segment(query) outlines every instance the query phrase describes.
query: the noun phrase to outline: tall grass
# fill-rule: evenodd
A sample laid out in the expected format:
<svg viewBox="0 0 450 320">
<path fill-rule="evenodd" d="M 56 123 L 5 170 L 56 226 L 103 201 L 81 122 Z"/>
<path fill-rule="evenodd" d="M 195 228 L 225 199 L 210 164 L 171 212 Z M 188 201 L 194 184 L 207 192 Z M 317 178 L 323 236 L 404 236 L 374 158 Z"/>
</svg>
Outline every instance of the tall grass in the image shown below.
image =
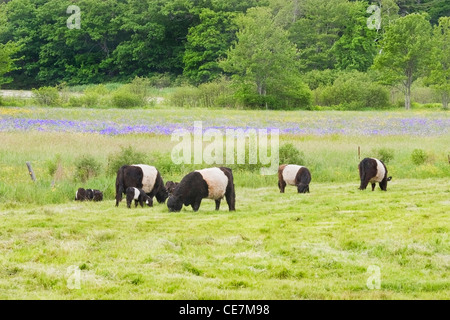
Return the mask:
<svg viewBox="0 0 450 320">
<path fill-rule="evenodd" d="M 175 165 L 169 153 L 175 144 L 168 136 L 155 136 L 137 135 L 112 137 L 96 135 L 69 133 L 9 133 L 1 132 L 0 137 L 3 143 L 0 147 L 1 160 L 0 164 L 1 188 L 0 197 L 1 201 L 14 201 L 43 204 L 48 203 L 64 203 L 71 200 L 76 188 L 83 186 L 105 190 L 105 199 L 113 199 L 116 168 L 119 164 L 112 168 L 111 160 L 127 147 L 140 154 L 140 161 L 156 166 L 160 171 L 165 181 L 170 180 L 178 181 L 190 171 L 211 165 L 205 163 L 197 165 L 187 164 Z M 361 158 L 376 156 L 373 151 L 387 146 L 395 152 L 395 157 L 387 165 L 389 173 L 396 180 L 411 179 L 441 178 L 450 176 L 450 168 L 447 157 L 449 140 L 445 137 L 351 137 L 335 135 L 326 137 L 308 136 L 299 137 L 293 136 L 281 136 L 280 145 L 288 143 L 302 152 L 303 163 L 298 163 L 309 168 L 312 174 L 312 190 L 315 182 L 335 184 L 353 182 L 357 185 L 359 177 L 357 167 L 359 162 L 357 150 L 361 145 Z M 235 182 L 237 186 L 255 188 L 277 186 L 277 176 L 261 176 L 259 170 L 262 165 L 254 166 L 224 164 L 234 170 Z M 81 183 L 77 176 L 77 161 L 84 155 L 99 165 L 99 175 Z M 48 169 L 48 161 L 58 156 L 64 173 L 53 188 L 51 186 L 54 179 Z M 411 155 L 415 149 L 426 150 L 428 157 L 426 162 L 417 165 Z M 38 183 L 32 184 L 25 166 L 25 161 L 31 161 L 38 179 Z M 122 162 L 130 162 L 123 158 Z"/>
</svg>

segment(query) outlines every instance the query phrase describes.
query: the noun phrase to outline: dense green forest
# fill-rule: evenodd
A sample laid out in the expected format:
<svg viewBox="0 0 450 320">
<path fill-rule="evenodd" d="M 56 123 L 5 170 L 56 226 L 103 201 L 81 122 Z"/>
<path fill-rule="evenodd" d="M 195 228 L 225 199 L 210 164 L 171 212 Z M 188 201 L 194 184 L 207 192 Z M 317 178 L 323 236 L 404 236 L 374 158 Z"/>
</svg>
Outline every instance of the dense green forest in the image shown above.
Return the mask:
<svg viewBox="0 0 450 320">
<path fill-rule="evenodd" d="M 166 79 L 170 83 L 198 85 L 226 77 L 233 80 L 236 95 L 247 105 L 272 106 L 279 108 L 310 105 L 313 99 L 325 104 L 347 104 L 346 97 L 336 97 L 335 91 L 341 91 L 350 86 L 366 82 L 367 96 L 360 99 L 374 106 L 385 104 L 386 96 L 380 85 L 400 85 L 406 96 L 410 95 L 411 85 L 419 77 L 424 77 L 424 83 L 440 92 L 445 107 L 448 100 L 450 74 L 448 56 L 450 2 L 446 0 L 389 0 L 365 1 L 331 0 L 73 0 L 0 0 L 0 85 L 8 88 L 27 89 L 64 83 L 72 85 L 130 81 L 136 77 L 158 77 Z M 319 92 L 314 99 L 310 91 L 320 88 Z M 70 5 L 76 5 L 80 11 L 67 10 Z M 381 11 L 367 9 L 375 4 Z M 411 102 L 406 98 L 405 107 L 409 108 Z M 373 21 L 373 26 L 369 28 L 368 21 Z M 77 17 L 81 25 L 76 26 Z"/>
</svg>

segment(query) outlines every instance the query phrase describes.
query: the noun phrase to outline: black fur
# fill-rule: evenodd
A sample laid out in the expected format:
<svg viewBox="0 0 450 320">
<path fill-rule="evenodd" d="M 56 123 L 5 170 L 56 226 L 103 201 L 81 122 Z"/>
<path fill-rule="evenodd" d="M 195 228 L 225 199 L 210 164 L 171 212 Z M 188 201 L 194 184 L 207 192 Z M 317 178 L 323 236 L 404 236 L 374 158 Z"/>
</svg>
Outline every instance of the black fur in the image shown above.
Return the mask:
<svg viewBox="0 0 450 320">
<path fill-rule="evenodd" d="M 136 208 L 138 204 L 138 202 L 142 208 L 144 203 L 148 201 L 147 205 L 150 207 L 154 206 L 153 205 L 153 199 L 148 196 L 144 191 L 144 190 L 136 188 L 139 192 L 139 195 L 137 199 L 135 199 L 134 200 L 135 194 L 135 188 L 133 187 L 128 187 L 126 190 L 126 195 L 127 207 L 131 209 L 131 204 L 133 200 L 135 201 L 135 206 Z"/>
<path fill-rule="evenodd" d="M 311 181 L 311 174 L 309 170 L 305 167 L 301 167 L 297 173 L 295 179 L 295 184 L 297 188 L 298 193 L 308 193 L 310 192 L 309 187 L 309 185 Z M 278 174 L 278 185 L 281 193 L 285 193 L 285 188 L 287 184 L 284 180 L 283 177 L 283 171 L 287 165 L 282 165 L 279 167 Z"/>
<path fill-rule="evenodd" d="M 103 193 L 99 190 L 93 190 L 93 198 L 92 200 L 96 202 L 98 201 L 102 201 L 103 199 Z"/>
<path fill-rule="evenodd" d="M 83 188 L 79 188 L 77 191 L 75 198 L 75 201 L 83 201 L 87 200 L 86 190 Z"/>
<path fill-rule="evenodd" d="M 93 189 L 89 189 L 79 188 L 76 195 L 75 200 L 83 201 L 87 200 L 88 201 L 94 200 L 92 201 L 102 201 L 103 199 L 103 193 L 99 190 Z"/>
<path fill-rule="evenodd" d="M 134 187 L 140 189 L 142 189 L 143 172 L 141 168 L 137 166 L 124 165 L 118 170 L 116 180 L 116 207 L 122 199 L 122 195 L 125 194 L 127 187 Z M 153 189 L 147 194 L 153 201 L 153 197 L 155 197 L 159 203 L 164 203 L 168 197 L 168 193 L 164 185 L 164 182 L 158 170 L 157 175 Z"/>
<path fill-rule="evenodd" d="M 377 161 L 372 158 L 365 158 L 359 163 L 358 167 L 360 178 L 361 183 L 359 189 L 361 190 L 365 190 L 370 181 L 377 175 Z M 384 163 L 380 160 L 385 169 L 385 174 L 382 180 L 379 184 L 382 191 L 387 191 L 387 182 L 392 180 L 392 177 L 387 177 L 388 172 L 386 167 Z M 373 192 L 376 186 L 376 182 L 371 182 L 372 190 Z"/>
<path fill-rule="evenodd" d="M 168 181 L 167 183 L 166 181 L 165 188 L 167 189 L 169 196 L 173 193 L 174 190 L 179 183 L 178 182 Z"/>
<path fill-rule="evenodd" d="M 168 208 L 172 212 L 176 212 L 181 211 L 183 204 L 187 206 L 191 205 L 194 211 L 198 211 L 201 203 L 202 199 L 207 198 L 209 194 L 208 189 L 208 185 L 200 173 L 194 171 L 185 176 L 174 190 L 167 203 Z M 228 182 L 225 193 L 225 197 L 230 211 L 235 211 L 235 189 L 234 187 L 232 170 L 230 168 L 220 167 L 220 168 L 228 178 Z M 220 210 L 220 205 L 221 199 L 214 199 L 216 204 L 216 210 Z"/>
</svg>

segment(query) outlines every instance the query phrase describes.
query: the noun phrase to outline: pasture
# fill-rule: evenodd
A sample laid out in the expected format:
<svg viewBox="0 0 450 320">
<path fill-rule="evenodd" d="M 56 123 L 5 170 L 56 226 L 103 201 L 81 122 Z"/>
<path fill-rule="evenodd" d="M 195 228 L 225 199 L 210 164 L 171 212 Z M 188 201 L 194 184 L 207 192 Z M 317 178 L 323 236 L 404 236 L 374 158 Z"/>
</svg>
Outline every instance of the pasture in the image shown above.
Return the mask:
<svg viewBox="0 0 450 320">
<path fill-rule="evenodd" d="M 159 108 L 143 110 L 36 108 L 0 108 L 0 299 L 362 299 L 448 299 L 450 292 L 450 243 L 448 237 L 450 225 L 450 166 L 448 162 L 450 134 L 450 119 L 448 113 L 439 111 L 387 112 L 270 112 Z M 117 209 L 114 205 L 114 176 L 108 173 L 109 158 L 128 145 L 147 155 L 150 162 L 159 168 L 164 180 L 179 180 L 194 167 L 172 164 L 168 155 L 175 143 L 170 140 L 170 133 L 177 128 L 190 128 L 194 121 L 202 121 L 206 128 L 276 128 L 280 130 L 280 144 L 291 143 L 300 151 L 312 175 L 311 193 L 298 195 L 293 187 L 287 187 L 285 194 L 279 194 L 276 176 L 260 176 L 258 172 L 242 169 L 234 170 L 237 212 L 228 212 L 224 201 L 219 212 L 214 211 L 214 201 L 204 200 L 197 214 L 189 207 L 178 213 L 169 213 L 166 205 L 157 204 L 152 208 L 127 209 L 124 200 Z M 386 166 L 393 177 L 387 192 L 359 190 L 357 146 L 364 157 L 371 156 L 382 148 L 390 148 L 393 157 Z M 102 165 L 99 175 L 85 182 L 76 181 L 73 175 L 76 159 L 84 155 L 92 156 Z M 99 203 L 74 201 L 75 190 L 81 186 L 104 190 L 105 200 Z M 418 148 L 428 155 L 422 164 L 414 164 L 411 155 Z M 25 161 L 31 161 L 38 180 L 33 184 L 26 169 Z M 61 168 L 56 175 L 51 175 L 47 167 L 57 157 Z M 374 277 L 374 267 L 380 272 L 378 277 L 380 288 L 369 288 L 368 281 Z M 79 270 L 80 288 L 71 288 L 74 268 Z"/>
</svg>

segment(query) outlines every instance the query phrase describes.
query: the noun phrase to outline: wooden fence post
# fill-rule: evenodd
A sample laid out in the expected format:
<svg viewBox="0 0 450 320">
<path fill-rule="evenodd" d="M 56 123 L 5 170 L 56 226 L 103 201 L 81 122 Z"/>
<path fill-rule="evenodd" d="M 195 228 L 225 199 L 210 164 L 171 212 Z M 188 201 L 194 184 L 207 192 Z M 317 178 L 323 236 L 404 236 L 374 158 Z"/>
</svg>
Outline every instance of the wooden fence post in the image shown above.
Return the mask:
<svg viewBox="0 0 450 320">
<path fill-rule="evenodd" d="M 361 150 L 359 145 L 358 147 L 358 156 L 359 162 L 361 159 Z"/>
<path fill-rule="evenodd" d="M 34 183 L 36 180 L 36 178 L 30 162 L 26 162 L 26 164 L 28 168 L 29 173 L 32 180 Z"/>
</svg>

